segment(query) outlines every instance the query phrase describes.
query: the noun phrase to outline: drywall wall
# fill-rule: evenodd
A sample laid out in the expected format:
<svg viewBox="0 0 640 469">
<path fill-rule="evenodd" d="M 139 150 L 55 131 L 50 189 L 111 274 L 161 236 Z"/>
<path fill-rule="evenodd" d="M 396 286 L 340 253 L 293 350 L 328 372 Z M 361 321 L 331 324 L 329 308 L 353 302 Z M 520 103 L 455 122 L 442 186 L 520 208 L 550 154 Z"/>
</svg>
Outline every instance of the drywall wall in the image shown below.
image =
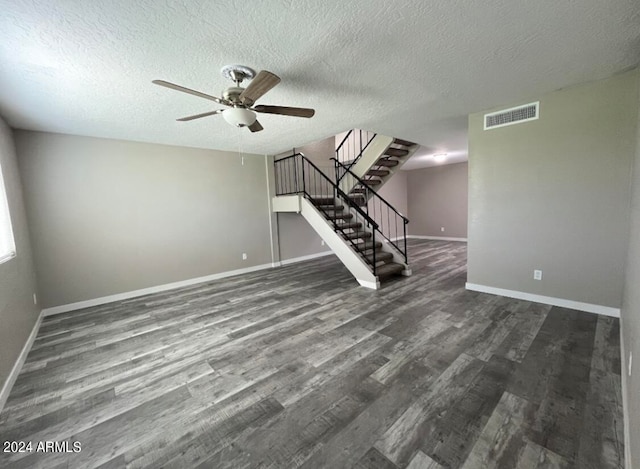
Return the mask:
<svg viewBox="0 0 640 469">
<path fill-rule="evenodd" d="M 636 146 L 632 188 L 631 221 L 628 249 L 623 303 L 621 313 L 622 338 L 623 348 L 623 393 L 625 397 L 625 415 L 628 425 L 627 443 L 633 443 L 627 445 L 627 467 L 640 468 L 640 401 L 638 397 L 640 393 L 640 231 L 640 119 L 639 117 L 636 138 Z M 631 376 L 629 376 L 629 365 L 631 361 Z M 640 101 L 637 101 L 639 111 L 640 113 Z M 640 79 L 638 85 L 640 87 Z"/>
<path fill-rule="evenodd" d="M 378 222 L 380 231 L 389 239 L 397 239 L 402 237 L 408 227 L 404 225 L 402 218 L 396 215 L 378 197 L 373 197 L 369 200 L 368 207 L 368 212 L 371 217 Z M 407 174 L 403 171 L 396 171 L 385 183 L 381 188 L 377 189 L 378 194 L 402 215 L 408 218 L 407 207 Z"/>
<path fill-rule="evenodd" d="M 410 172 L 404 171 L 396 171 L 385 183 L 377 193 L 388 202 L 401 214 L 408 218 L 408 179 Z"/>
<path fill-rule="evenodd" d="M 280 256 L 280 260 L 287 260 L 316 254 L 327 251 L 329 248 L 322 244 L 322 240 L 309 224 L 300 214 L 294 213 L 278 213 L 278 233 Z"/>
<path fill-rule="evenodd" d="M 468 194 L 468 164 L 464 162 L 408 171 L 408 203 L 410 218 L 409 231 L 410 235 L 441 237 L 467 238 Z"/>
<path fill-rule="evenodd" d="M 43 306 L 52 307 L 253 266 L 271 263 L 268 202 L 264 156 L 248 155 L 242 157 L 237 153 L 28 131 L 16 131 L 16 142 Z M 247 253 L 247 260 L 242 260 L 242 253 Z"/>
<path fill-rule="evenodd" d="M 12 131 L 0 117 L 0 164 L 6 191 L 16 247 L 16 256 L 0 264 L 0 390 L 4 389 L 11 372 L 38 319 L 40 308 L 33 302 L 33 294 L 37 293 L 30 241 L 21 185 Z"/>
<path fill-rule="evenodd" d="M 329 249 L 321 244 L 321 239 L 301 215 L 293 213 L 278 213 L 277 217 L 280 260 L 286 260 L 325 252 Z M 335 174 L 333 164 L 330 160 L 334 155 L 334 136 L 301 147 L 295 148 L 295 152 L 302 153 L 329 177 L 333 180 Z M 289 152 L 275 157 L 276 159 L 292 154 Z"/>
<path fill-rule="evenodd" d="M 468 283 L 616 308 L 621 306 L 625 259 L 629 230 L 628 220 L 630 172 L 636 144 L 637 100 L 637 70 L 601 81 L 557 91 L 540 97 L 540 120 L 483 131 L 483 113 L 472 114 L 469 119 L 469 208 Z M 533 269 L 543 269 L 543 281 L 533 280 Z"/>
</svg>

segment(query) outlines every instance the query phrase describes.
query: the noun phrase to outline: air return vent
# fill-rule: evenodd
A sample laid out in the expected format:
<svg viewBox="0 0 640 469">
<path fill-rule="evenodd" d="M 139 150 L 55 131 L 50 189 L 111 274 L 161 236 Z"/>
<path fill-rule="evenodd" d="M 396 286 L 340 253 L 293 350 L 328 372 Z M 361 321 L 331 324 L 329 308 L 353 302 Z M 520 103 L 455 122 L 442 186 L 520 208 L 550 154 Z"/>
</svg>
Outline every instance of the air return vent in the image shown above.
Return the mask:
<svg viewBox="0 0 640 469">
<path fill-rule="evenodd" d="M 536 102 L 528 104 L 491 113 L 485 114 L 484 119 L 484 130 L 487 130 L 500 127 L 517 124 L 538 119 L 539 117 L 539 102 Z"/>
</svg>

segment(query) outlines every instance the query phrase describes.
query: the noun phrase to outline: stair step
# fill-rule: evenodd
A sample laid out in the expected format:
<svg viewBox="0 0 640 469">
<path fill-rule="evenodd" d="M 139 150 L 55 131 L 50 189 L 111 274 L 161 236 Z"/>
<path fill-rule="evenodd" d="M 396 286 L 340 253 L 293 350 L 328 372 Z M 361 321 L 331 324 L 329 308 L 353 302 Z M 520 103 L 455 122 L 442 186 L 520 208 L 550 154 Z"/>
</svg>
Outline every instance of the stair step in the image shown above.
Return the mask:
<svg viewBox="0 0 640 469">
<path fill-rule="evenodd" d="M 337 227 L 342 230 L 349 229 L 357 229 L 362 227 L 362 223 L 358 222 L 345 222 L 347 223 L 338 224 Z"/>
<path fill-rule="evenodd" d="M 371 233 L 363 231 L 356 231 L 356 232 L 344 234 L 343 232 L 343 236 L 347 239 L 352 239 L 350 240 L 359 239 L 366 239 L 372 237 Z"/>
<path fill-rule="evenodd" d="M 317 206 L 322 205 L 334 205 L 335 203 L 335 199 L 333 198 L 312 198 L 310 199 L 313 204 Z"/>
<path fill-rule="evenodd" d="M 345 213 L 341 214 L 335 214 L 331 215 L 325 214 L 325 218 L 328 220 L 345 220 L 353 218 L 353 215 L 350 213 Z"/>
<path fill-rule="evenodd" d="M 382 180 L 375 178 L 371 178 L 369 179 L 365 179 L 366 184 L 370 186 L 374 186 L 382 184 Z"/>
<path fill-rule="evenodd" d="M 394 138 L 393 144 L 394 143 L 399 145 L 408 146 L 414 146 L 415 144 L 415 143 L 397 138 Z"/>
<path fill-rule="evenodd" d="M 372 249 L 374 245 L 372 241 L 368 241 L 366 242 L 362 242 L 355 244 L 356 248 L 360 251 L 364 251 Z M 375 246 L 376 248 L 380 248 L 382 247 L 382 243 L 377 241 L 376 240 Z"/>
<path fill-rule="evenodd" d="M 385 177 L 389 175 L 390 173 L 389 171 L 380 169 L 370 169 L 366 174 L 365 176 L 370 176 Z"/>
<path fill-rule="evenodd" d="M 404 266 L 402 264 L 394 263 L 388 263 L 383 265 L 376 268 L 376 274 L 380 280 L 381 279 L 389 277 L 393 275 L 401 273 L 404 269 Z"/>
<path fill-rule="evenodd" d="M 408 150 L 404 149 L 393 148 L 389 148 L 385 151 L 385 155 L 397 157 L 401 157 L 406 156 L 409 152 Z"/>
<path fill-rule="evenodd" d="M 325 212 L 336 211 L 341 211 L 345 208 L 344 207 L 343 205 L 322 205 L 318 207 Z"/>
<path fill-rule="evenodd" d="M 376 263 L 389 261 L 393 259 L 393 254 L 389 252 L 380 251 L 376 251 Z M 373 252 L 370 253 L 372 254 L 365 255 L 365 259 L 371 264 L 373 264 Z"/>
<path fill-rule="evenodd" d="M 377 166 L 394 167 L 398 165 L 399 161 L 387 158 L 381 158 L 374 164 Z"/>
</svg>

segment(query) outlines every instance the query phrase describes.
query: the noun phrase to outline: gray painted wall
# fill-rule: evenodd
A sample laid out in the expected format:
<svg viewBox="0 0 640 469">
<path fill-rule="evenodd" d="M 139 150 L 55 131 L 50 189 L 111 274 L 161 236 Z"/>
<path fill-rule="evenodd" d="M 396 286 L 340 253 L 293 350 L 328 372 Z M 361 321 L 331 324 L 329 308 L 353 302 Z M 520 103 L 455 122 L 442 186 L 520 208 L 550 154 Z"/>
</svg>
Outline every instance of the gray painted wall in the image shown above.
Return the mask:
<svg viewBox="0 0 640 469">
<path fill-rule="evenodd" d="M 640 399 L 637 398 L 640 394 L 640 119 L 639 117 L 636 138 L 637 138 L 633 176 L 633 192 L 631 210 L 631 221 L 623 304 L 621 314 L 623 345 L 623 392 L 625 396 L 626 413 L 629 421 L 629 433 L 626 441 L 634 443 L 627 446 L 627 454 L 631 456 L 632 467 L 640 468 Z M 632 363 L 632 376 L 628 377 L 628 370 L 630 353 L 635 357 Z M 640 100 L 638 106 L 640 113 Z"/>
<path fill-rule="evenodd" d="M 409 217 L 408 212 L 408 179 L 410 172 L 402 171 L 396 171 L 394 175 L 388 180 L 378 192 L 380 196 L 384 198 L 388 202 L 399 212 L 406 217 Z"/>
<path fill-rule="evenodd" d="M 28 131 L 16 131 L 16 142 L 43 306 L 51 307 L 272 262 L 271 256 L 265 156 L 245 155 L 243 166 L 237 153 Z M 242 253 L 247 253 L 249 259 L 242 261 Z"/>
<path fill-rule="evenodd" d="M 410 222 L 408 226 L 410 235 L 463 238 L 467 238 L 468 196 L 468 164 L 465 162 L 408 171 L 408 206 Z M 445 230 L 441 231 L 442 226 Z"/>
<path fill-rule="evenodd" d="M 637 100 L 637 70 L 605 80 L 562 90 L 543 96 L 540 100 L 540 119 L 522 124 L 482 131 L 483 113 L 470 115 L 469 123 L 469 222 L 468 281 L 472 283 L 617 308 L 621 306 L 628 232 L 630 170 L 636 144 Z M 543 281 L 533 281 L 533 269 L 543 269 Z"/>
<path fill-rule="evenodd" d="M 16 247 L 16 257 L 0 264 L 0 389 L 3 388 L 38 318 L 40 309 L 33 301 L 33 294 L 37 292 L 35 275 L 21 185 L 12 131 L 0 117 L 0 164 L 7 194 Z"/>
<path fill-rule="evenodd" d="M 327 246 L 322 246 L 321 239 L 301 215 L 293 213 L 277 213 L 279 249 L 281 261 L 320 253 L 328 251 Z M 330 160 L 334 155 L 335 150 L 334 146 L 335 142 L 334 137 L 332 137 L 301 147 L 295 148 L 295 152 L 301 152 L 332 179 L 334 175 L 333 164 Z M 291 155 L 290 151 L 282 155 Z"/>
</svg>

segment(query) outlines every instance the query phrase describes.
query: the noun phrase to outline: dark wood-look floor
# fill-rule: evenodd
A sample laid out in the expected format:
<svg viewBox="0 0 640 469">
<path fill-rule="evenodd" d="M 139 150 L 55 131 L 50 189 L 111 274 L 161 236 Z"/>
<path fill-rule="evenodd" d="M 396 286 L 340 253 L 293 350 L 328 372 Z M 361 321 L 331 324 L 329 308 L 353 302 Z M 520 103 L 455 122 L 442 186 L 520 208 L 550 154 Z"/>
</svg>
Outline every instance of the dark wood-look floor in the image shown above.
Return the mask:
<svg viewBox="0 0 640 469">
<path fill-rule="evenodd" d="M 465 291 L 466 246 L 460 242 L 410 241 L 413 276 L 388 282 L 377 292 L 359 287 L 342 265 L 332 257 L 46 318 L 0 419 L 1 440 L 81 442 L 81 453 L 0 454 L 1 467 L 86 468 L 189 468 L 445 468 L 622 468 L 623 458 L 618 320 L 539 304 Z"/>
</svg>

